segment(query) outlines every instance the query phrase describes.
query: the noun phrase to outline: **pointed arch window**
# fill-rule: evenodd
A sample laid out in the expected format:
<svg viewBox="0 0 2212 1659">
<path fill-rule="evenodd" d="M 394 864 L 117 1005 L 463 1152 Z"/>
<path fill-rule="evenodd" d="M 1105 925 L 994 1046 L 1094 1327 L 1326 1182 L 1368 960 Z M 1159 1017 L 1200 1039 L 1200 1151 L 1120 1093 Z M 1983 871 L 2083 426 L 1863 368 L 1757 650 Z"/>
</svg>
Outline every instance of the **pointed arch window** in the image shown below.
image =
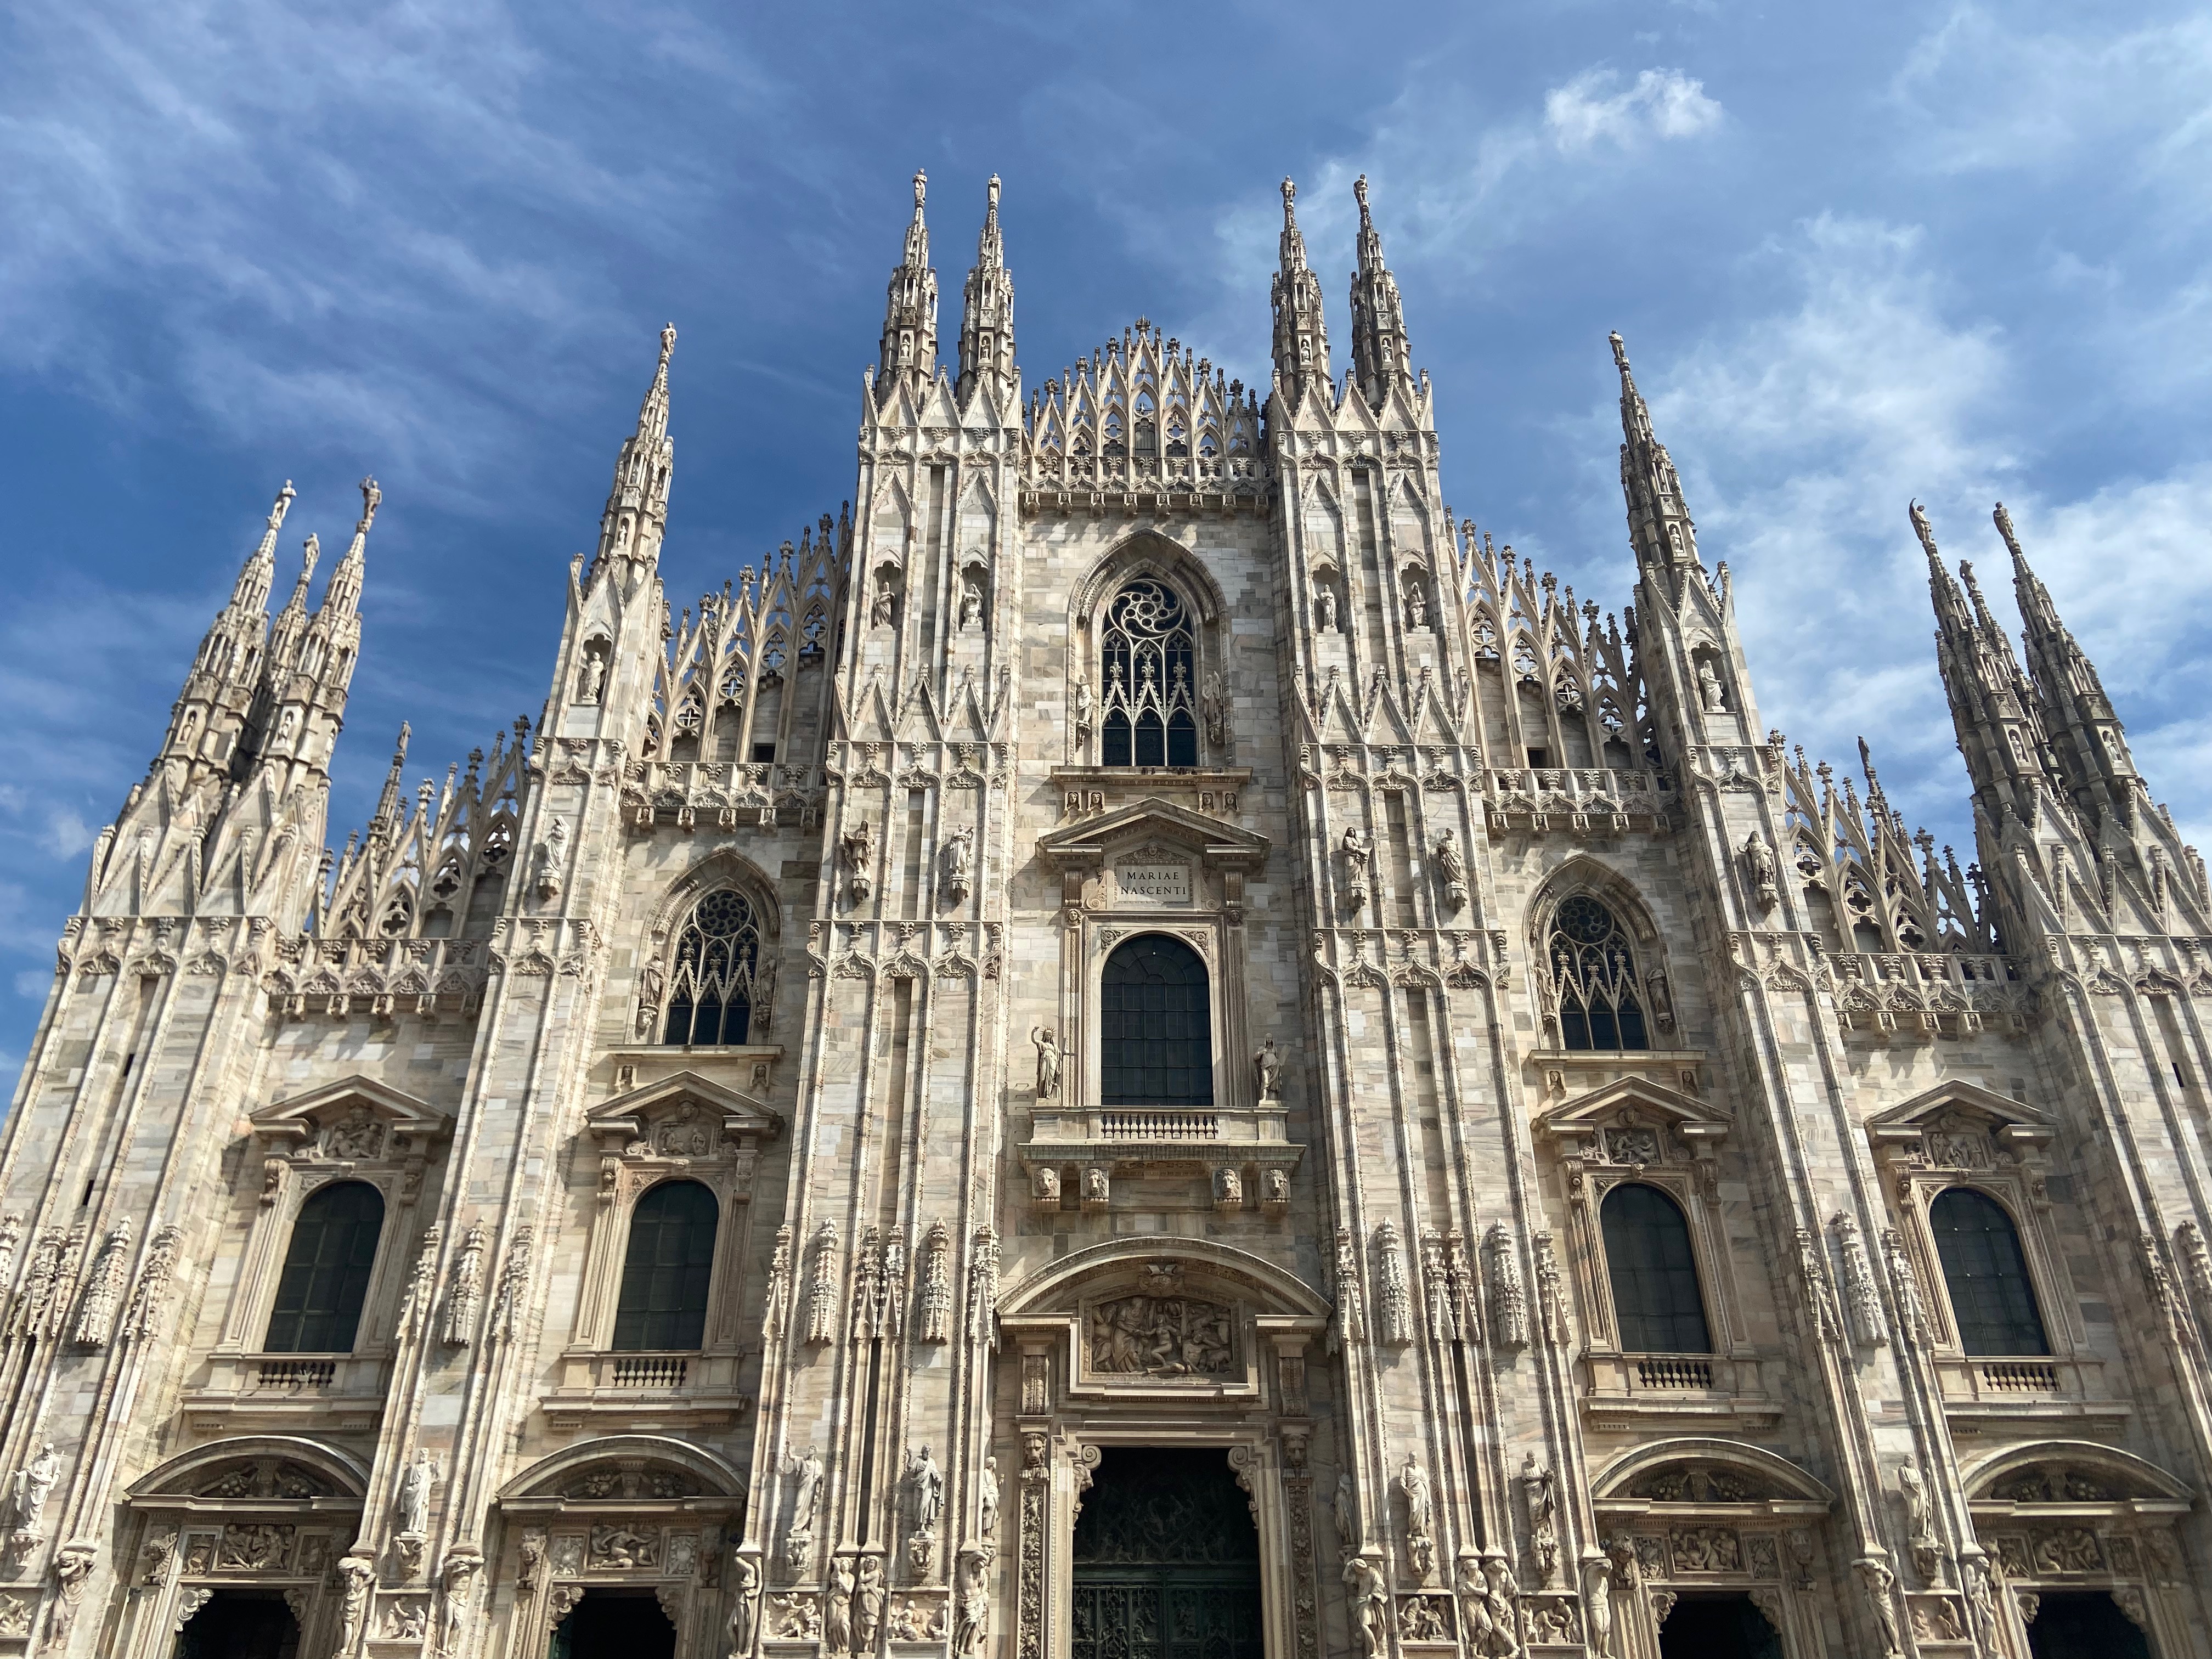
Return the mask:
<svg viewBox="0 0 2212 1659">
<path fill-rule="evenodd" d="M 1206 964 L 1188 945 L 1169 935 L 1146 933 L 1118 945 L 1104 966 L 1101 991 L 1101 1101 L 1103 1105 L 1200 1106 L 1213 1103 L 1209 984 Z"/>
<path fill-rule="evenodd" d="M 702 897 L 679 933 L 671 973 L 664 1043 L 674 1045 L 732 1045 L 745 1043 L 750 1028 L 760 942 L 759 924 L 749 899 L 733 889 L 720 889 Z"/>
<path fill-rule="evenodd" d="M 1675 1201 L 1654 1186 L 1631 1182 L 1614 1188 L 1601 1203 L 1601 1228 L 1621 1350 L 1629 1353 L 1705 1354 L 1712 1349 L 1687 1222 Z"/>
<path fill-rule="evenodd" d="M 292 1231 L 263 1349 L 270 1353 L 345 1353 L 353 1349 L 379 1243 L 385 1207 L 383 1195 L 374 1187 L 357 1181 L 329 1185 L 313 1194 L 301 1206 Z"/>
<path fill-rule="evenodd" d="M 1649 1046 L 1630 937 L 1610 910 L 1590 896 L 1577 894 L 1562 902 L 1553 919 L 1547 950 L 1556 988 L 1561 1045 L 1568 1050 L 1642 1050 Z"/>
<path fill-rule="evenodd" d="M 1106 766 L 1197 766 L 1198 728 L 1194 701 L 1198 682 L 1196 640 L 1188 606 L 1170 587 L 1154 578 L 1142 578 L 1126 584 L 1108 605 L 1102 642 L 1101 763 Z"/>
<path fill-rule="evenodd" d="M 719 1217 L 716 1200 L 706 1186 L 692 1180 L 660 1182 L 644 1194 L 633 1212 L 611 1346 L 617 1352 L 692 1350 L 702 1346 Z"/>
<path fill-rule="evenodd" d="M 2051 1352 L 2013 1218 L 1991 1197 L 1972 1188 L 1954 1186 L 1939 1194 L 1929 1207 L 1929 1221 L 1962 1352 L 1969 1357 L 2045 1356 Z"/>
</svg>

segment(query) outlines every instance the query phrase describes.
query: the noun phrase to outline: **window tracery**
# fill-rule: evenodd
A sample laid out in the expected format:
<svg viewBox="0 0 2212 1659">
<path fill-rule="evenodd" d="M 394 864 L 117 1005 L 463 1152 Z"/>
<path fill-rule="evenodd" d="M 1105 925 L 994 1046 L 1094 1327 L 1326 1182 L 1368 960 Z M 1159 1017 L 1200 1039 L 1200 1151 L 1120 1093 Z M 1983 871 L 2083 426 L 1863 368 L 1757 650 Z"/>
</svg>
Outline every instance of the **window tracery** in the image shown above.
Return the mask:
<svg viewBox="0 0 2212 1659">
<path fill-rule="evenodd" d="M 1576 894 L 1561 902 L 1554 916 L 1547 943 L 1562 1048 L 1571 1050 L 1641 1050 L 1649 1045 L 1631 938 L 1610 910 L 1587 894 Z"/>
<path fill-rule="evenodd" d="M 1621 1348 L 1629 1352 L 1697 1354 L 1711 1352 L 1711 1343 L 1689 1229 L 1680 1206 L 1656 1186 L 1630 1182 L 1607 1194 L 1601 1207 L 1601 1220 Z"/>
<path fill-rule="evenodd" d="M 1973 1357 L 2044 1357 L 2051 1352 L 2017 1229 L 2002 1206 L 1988 1195 L 1966 1186 L 1946 1188 L 1929 1206 L 1929 1218 L 1961 1350 Z"/>
<path fill-rule="evenodd" d="M 699 1181 L 663 1181 L 645 1192 L 632 1211 L 611 1346 L 617 1352 L 696 1350 L 702 1346 L 719 1222 L 718 1208 L 712 1191 Z"/>
<path fill-rule="evenodd" d="M 745 1043 L 753 1024 L 753 1010 L 762 991 L 759 957 L 761 930 L 750 902 L 734 888 L 719 888 L 701 898 L 678 935 L 668 976 L 666 1012 L 662 1040 L 667 1045 L 715 1046 Z"/>
<path fill-rule="evenodd" d="M 1196 635 L 1188 608 L 1173 589 L 1157 578 L 1143 577 L 1127 583 L 1109 604 L 1101 642 L 1103 704 L 1101 762 L 1107 766 L 1196 766 L 1199 763 L 1196 701 L 1198 684 Z"/>
<path fill-rule="evenodd" d="M 1117 946 L 1105 965 L 1102 985 L 1101 1101 L 1105 1105 L 1211 1105 L 1214 1099 L 1209 985 L 1206 966 L 1191 946 L 1165 934 L 1143 934 Z"/>
<path fill-rule="evenodd" d="M 385 1210 L 383 1196 L 374 1186 L 358 1181 L 328 1185 L 313 1194 L 302 1206 L 292 1230 L 263 1350 L 270 1353 L 351 1352 L 375 1261 Z"/>
</svg>

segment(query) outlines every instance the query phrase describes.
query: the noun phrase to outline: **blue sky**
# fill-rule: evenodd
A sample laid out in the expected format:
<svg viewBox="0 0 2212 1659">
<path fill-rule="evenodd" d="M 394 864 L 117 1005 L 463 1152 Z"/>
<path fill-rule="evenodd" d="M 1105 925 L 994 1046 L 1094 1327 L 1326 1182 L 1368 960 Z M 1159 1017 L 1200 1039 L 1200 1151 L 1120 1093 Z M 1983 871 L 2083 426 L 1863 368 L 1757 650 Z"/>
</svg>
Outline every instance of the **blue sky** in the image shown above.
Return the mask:
<svg viewBox="0 0 2212 1659">
<path fill-rule="evenodd" d="M 1001 173 L 1022 365 L 1032 386 L 1142 313 L 1248 380 L 1265 379 L 1279 179 L 1293 174 L 1343 368 L 1354 175 L 1364 172 L 1406 302 L 1414 360 L 1437 383 L 1450 502 L 1610 610 L 1627 593 L 1608 328 L 1620 328 L 1686 483 L 1708 557 L 1729 561 L 1765 718 L 1840 767 L 1863 731 L 1906 817 L 1966 847 L 1962 780 L 1933 665 L 1922 562 L 1904 507 L 1926 501 L 1948 553 L 2004 564 L 1987 513 L 2000 496 L 2120 703 L 2155 792 L 2203 843 L 2212 832 L 2203 653 L 2212 500 L 2212 19 L 2194 6 L 1608 4 L 690 8 L 659 3 L 144 4 L 19 0 L 0 27 L 0 490 L 10 602 L 0 614 L 0 1060 L 23 1053 L 93 837 L 146 766 L 193 647 L 283 478 L 301 490 L 285 534 L 342 546 L 364 471 L 383 485 L 363 608 L 368 636 L 337 772 L 334 838 L 363 818 L 403 718 L 415 725 L 410 778 L 433 775 L 544 698 L 568 555 L 591 546 L 612 459 L 672 318 L 677 477 L 665 569 L 680 604 L 849 494 L 858 400 L 917 166 L 927 167 L 948 354 L 988 173 Z"/>
</svg>

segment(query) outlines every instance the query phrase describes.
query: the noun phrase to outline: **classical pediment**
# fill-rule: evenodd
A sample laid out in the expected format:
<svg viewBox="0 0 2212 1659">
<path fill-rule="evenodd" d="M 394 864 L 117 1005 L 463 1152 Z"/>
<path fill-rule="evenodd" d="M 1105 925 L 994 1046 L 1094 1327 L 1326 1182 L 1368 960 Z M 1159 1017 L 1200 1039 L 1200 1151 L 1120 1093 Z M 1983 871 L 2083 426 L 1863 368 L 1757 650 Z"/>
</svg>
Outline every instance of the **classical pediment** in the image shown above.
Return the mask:
<svg viewBox="0 0 2212 1659">
<path fill-rule="evenodd" d="M 289 1141 L 328 1156 L 348 1159 L 374 1158 L 401 1149 L 396 1143 L 404 1140 L 419 1144 L 442 1136 L 450 1127 L 450 1115 L 416 1097 L 368 1077 L 356 1075 L 300 1095 L 258 1107 L 248 1115 L 256 1134 L 273 1141 Z"/>
<path fill-rule="evenodd" d="M 741 1141 L 773 1139 L 781 1130 L 782 1119 L 760 1100 L 743 1091 L 714 1082 L 695 1072 L 681 1071 L 613 1097 L 586 1111 L 586 1126 L 594 1135 L 629 1144 L 642 1142 L 684 1156 L 710 1156 L 723 1135 Z"/>
<path fill-rule="evenodd" d="M 1692 1096 L 1638 1076 L 1613 1081 L 1539 1115 L 1534 1123 L 1537 1133 L 1558 1141 L 1570 1152 L 1585 1147 L 1618 1163 L 1658 1163 L 1669 1129 L 1693 1151 L 1704 1156 L 1727 1136 L 1733 1124 L 1727 1115 Z M 1624 1150 L 1650 1136 L 1650 1157 L 1627 1156 Z"/>
<path fill-rule="evenodd" d="M 1038 837 L 1038 850 L 1043 860 L 1065 870 L 1099 868 L 1110 856 L 1151 842 L 1162 842 L 1184 849 L 1212 869 L 1256 871 L 1267 860 L 1271 844 L 1266 837 L 1153 795 L 1097 817 L 1057 828 Z"/>
<path fill-rule="evenodd" d="M 2057 1125 L 2044 1114 L 1976 1084 L 1956 1079 L 1942 1084 L 1867 1120 L 1867 1132 L 1876 1147 L 1912 1157 L 1926 1157 L 1943 1164 L 1969 1167 L 1989 1160 L 1977 1144 L 2021 1152 L 2042 1147 L 2055 1137 Z"/>
</svg>

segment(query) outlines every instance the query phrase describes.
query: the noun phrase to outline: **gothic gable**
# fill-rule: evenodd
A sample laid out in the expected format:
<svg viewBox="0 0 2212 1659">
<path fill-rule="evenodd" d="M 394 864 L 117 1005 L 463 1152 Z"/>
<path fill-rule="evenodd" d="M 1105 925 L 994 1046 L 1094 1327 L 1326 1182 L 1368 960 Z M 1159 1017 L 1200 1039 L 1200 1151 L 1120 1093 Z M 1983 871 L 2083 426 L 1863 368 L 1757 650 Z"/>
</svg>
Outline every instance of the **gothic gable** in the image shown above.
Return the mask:
<svg viewBox="0 0 2212 1659">
<path fill-rule="evenodd" d="M 398 1150 L 403 1140 L 427 1141 L 442 1136 L 450 1126 L 451 1115 L 416 1097 L 370 1078 L 357 1074 L 304 1094 L 264 1105 L 248 1114 L 255 1133 L 271 1141 L 292 1141 L 300 1150 L 343 1159 L 376 1158 Z"/>
<path fill-rule="evenodd" d="M 651 1145 L 657 1152 L 690 1157 L 713 1156 L 722 1136 L 738 1139 L 770 1140 L 781 1133 L 782 1118 L 751 1095 L 711 1081 L 694 1072 L 682 1071 L 616 1097 L 589 1109 L 586 1115 L 589 1132 L 601 1139 Z"/>
</svg>

